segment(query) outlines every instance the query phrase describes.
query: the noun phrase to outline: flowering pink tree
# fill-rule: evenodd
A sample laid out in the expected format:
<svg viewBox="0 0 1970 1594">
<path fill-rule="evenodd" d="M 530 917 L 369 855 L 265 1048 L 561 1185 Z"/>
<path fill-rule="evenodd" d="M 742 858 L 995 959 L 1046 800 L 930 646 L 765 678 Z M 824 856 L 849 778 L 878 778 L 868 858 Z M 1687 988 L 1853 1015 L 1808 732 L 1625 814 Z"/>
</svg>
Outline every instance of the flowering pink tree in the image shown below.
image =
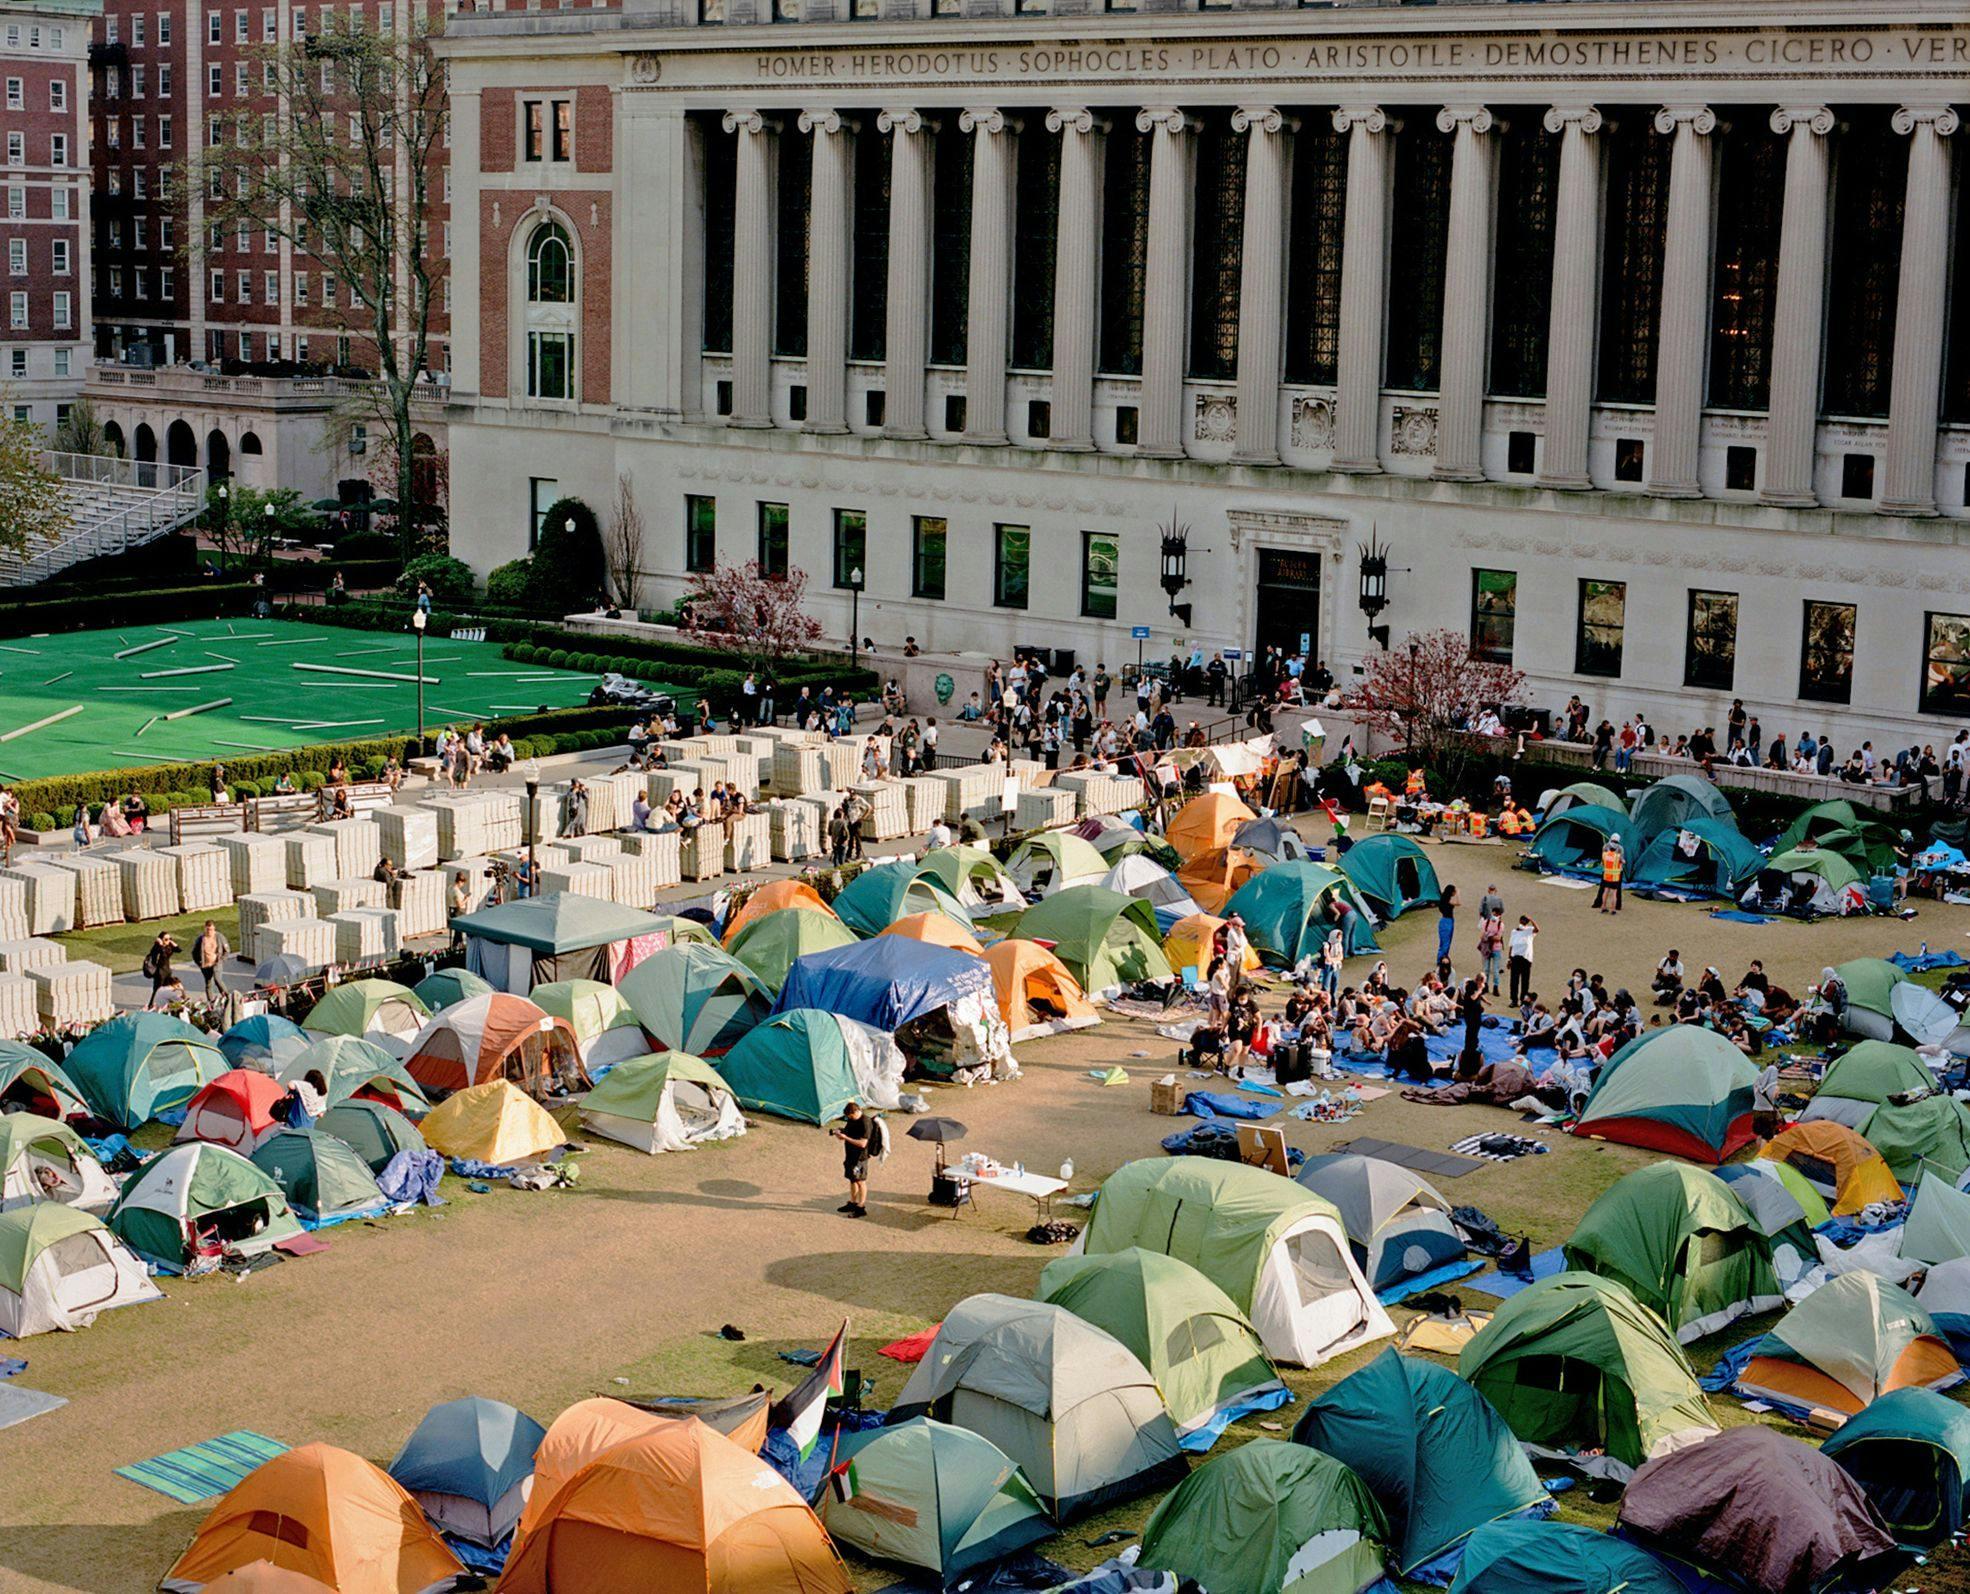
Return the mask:
<svg viewBox="0 0 1970 1594">
<path fill-rule="evenodd" d="M 1463 734 L 1482 711 L 1517 703 L 1523 697 L 1525 674 L 1513 666 L 1474 657 L 1466 634 L 1447 628 L 1412 634 L 1388 650 L 1367 657 L 1364 677 L 1346 696 L 1343 706 L 1372 730 L 1402 741 L 1412 759 L 1453 776 L 1463 761 Z"/>
<path fill-rule="evenodd" d="M 695 641 L 742 659 L 749 670 L 770 670 L 786 658 L 814 644 L 823 634 L 821 625 L 803 610 L 807 574 L 795 568 L 784 575 L 768 575 L 755 559 L 738 566 L 719 565 L 691 576 L 684 602 L 687 634 Z"/>
</svg>

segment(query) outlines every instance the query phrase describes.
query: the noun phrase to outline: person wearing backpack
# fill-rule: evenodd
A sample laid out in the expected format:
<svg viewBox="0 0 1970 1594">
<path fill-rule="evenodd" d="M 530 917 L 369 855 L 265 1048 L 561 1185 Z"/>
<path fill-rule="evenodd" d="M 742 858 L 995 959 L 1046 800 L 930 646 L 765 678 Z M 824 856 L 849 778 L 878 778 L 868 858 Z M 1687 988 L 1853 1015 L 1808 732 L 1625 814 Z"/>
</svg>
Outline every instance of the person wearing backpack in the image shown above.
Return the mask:
<svg viewBox="0 0 1970 1594">
<path fill-rule="evenodd" d="M 152 981 L 149 1002 L 154 1002 L 160 989 L 176 982 L 172 964 L 172 955 L 180 948 L 168 931 L 161 930 L 146 953 L 141 966 L 143 974 Z"/>
</svg>

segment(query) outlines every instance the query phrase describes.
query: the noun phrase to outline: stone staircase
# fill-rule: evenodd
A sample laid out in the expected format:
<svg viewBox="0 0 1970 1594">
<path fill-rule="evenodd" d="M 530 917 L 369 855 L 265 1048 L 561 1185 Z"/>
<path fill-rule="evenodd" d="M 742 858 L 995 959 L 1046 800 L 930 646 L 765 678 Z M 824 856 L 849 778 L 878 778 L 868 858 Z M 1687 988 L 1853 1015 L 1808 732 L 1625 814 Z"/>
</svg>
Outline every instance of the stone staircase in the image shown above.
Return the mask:
<svg viewBox="0 0 1970 1594">
<path fill-rule="evenodd" d="M 204 473 L 196 468 L 126 460 L 118 457 L 49 452 L 43 462 L 60 477 L 71 516 L 70 525 L 60 536 L 30 544 L 23 552 L 0 551 L 0 587 L 26 585 L 46 579 L 79 562 L 140 547 L 191 523 L 204 510 Z"/>
</svg>

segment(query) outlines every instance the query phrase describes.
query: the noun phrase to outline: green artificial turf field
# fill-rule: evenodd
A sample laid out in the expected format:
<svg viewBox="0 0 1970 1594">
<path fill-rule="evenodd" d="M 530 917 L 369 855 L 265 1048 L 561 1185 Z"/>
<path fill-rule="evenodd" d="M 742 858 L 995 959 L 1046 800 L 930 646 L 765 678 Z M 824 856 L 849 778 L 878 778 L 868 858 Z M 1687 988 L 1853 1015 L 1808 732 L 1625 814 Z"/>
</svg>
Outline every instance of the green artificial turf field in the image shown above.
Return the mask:
<svg viewBox="0 0 1970 1594">
<path fill-rule="evenodd" d="M 157 763 L 236 759 L 293 746 L 416 731 L 418 716 L 416 640 L 407 632 L 402 636 L 294 622 L 241 619 L 9 638 L 0 643 L 0 779 L 19 780 Z M 502 657 L 500 645 L 433 638 L 425 643 L 425 729 L 581 704 L 596 677 L 514 663 Z"/>
</svg>

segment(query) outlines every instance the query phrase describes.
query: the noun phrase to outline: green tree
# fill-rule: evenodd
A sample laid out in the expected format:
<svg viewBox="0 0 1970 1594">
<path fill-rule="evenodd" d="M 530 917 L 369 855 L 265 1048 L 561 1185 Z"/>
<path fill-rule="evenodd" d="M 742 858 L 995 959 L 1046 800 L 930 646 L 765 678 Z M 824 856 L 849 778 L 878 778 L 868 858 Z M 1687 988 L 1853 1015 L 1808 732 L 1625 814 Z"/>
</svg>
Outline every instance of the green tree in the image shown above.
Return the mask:
<svg viewBox="0 0 1970 1594">
<path fill-rule="evenodd" d="M 464 602 L 472 598 L 474 587 L 473 572 L 462 562 L 447 555 L 422 555 L 408 562 L 396 584 L 397 593 L 406 598 L 416 598 L 420 584 L 428 586 L 434 604 L 446 605 Z"/>
<path fill-rule="evenodd" d="M 580 498 L 565 497 L 554 502 L 545 513 L 532 565 L 527 602 L 534 609 L 562 614 L 590 609 L 607 576 L 601 531 L 596 513 Z"/>
<path fill-rule="evenodd" d="M 11 406 L 0 405 L 0 436 L 0 551 L 26 556 L 33 544 L 52 542 L 72 526 L 72 515 L 59 477 L 46 465 L 39 428 L 31 423 L 11 418 Z"/>
</svg>

